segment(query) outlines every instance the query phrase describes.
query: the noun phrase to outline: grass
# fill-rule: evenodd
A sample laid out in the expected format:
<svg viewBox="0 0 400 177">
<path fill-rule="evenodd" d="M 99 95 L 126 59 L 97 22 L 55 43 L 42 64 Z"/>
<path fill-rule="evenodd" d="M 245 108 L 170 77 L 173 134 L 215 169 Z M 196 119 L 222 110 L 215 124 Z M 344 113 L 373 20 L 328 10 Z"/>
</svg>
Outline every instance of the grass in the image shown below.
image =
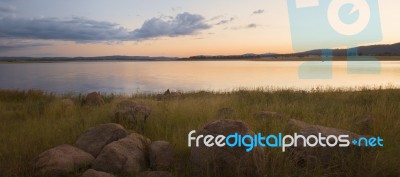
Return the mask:
<svg viewBox="0 0 400 177">
<path fill-rule="evenodd" d="M 342 164 L 328 168 L 319 167 L 315 168 L 301 168 L 279 149 L 266 149 L 267 155 L 267 162 L 264 171 L 265 176 L 398 176 L 400 160 L 400 89 L 371 89 L 345 90 L 335 89 L 304 91 L 288 90 L 257 89 L 253 90 L 240 90 L 229 92 L 198 92 L 186 93 L 176 98 L 159 99 L 158 95 L 135 94 L 131 96 L 113 95 L 103 95 L 107 104 L 99 107 L 82 106 L 83 95 L 57 95 L 35 91 L 0 91 L 0 176 L 33 176 L 28 164 L 32 159 L 42 152 L 57 145 L 66 143 L 73 144 L 79 135 L 89 128 L 99 124 L 111 122 L 116 104 L 121 100 L 130 99 L 145 103 L 152 107 L 153 111 L 146 126 L 144 134 L 152 140 L 167 140 L 173 144 L 176 157 L 178 161 L 173 170 L 174 176 L 190 176 L 188 159 L 191 150 L 187 147 L 187 134 L 192 130 L 201 128 L 206 123 L 217 119 L 216 114 L 217 110 L 224 107 L 229 107 L 236 111 L 234 119 L 242 120 L 255 132 L 271 133 L 286 132 L 286 122 L 292 117 L 310 123 L 349 130 L 360 134 L 359 128 L 354 123 L 356 118 L 365 115 L 371 115 L 376 119 L 369 134 L 384 137 L 384 147 L 379 148 L 361 159 L 357 159 L 350 155 L 342 160 Z M 284 114 L 283 118 L 274 118 L 267 120 L 261 120 L 253 115 L 260 111 L 276 111 Z M 70 107 L 63 106 L 62 101 L 65 97 L 74 101 L 75 105 Z"/>
</svg>

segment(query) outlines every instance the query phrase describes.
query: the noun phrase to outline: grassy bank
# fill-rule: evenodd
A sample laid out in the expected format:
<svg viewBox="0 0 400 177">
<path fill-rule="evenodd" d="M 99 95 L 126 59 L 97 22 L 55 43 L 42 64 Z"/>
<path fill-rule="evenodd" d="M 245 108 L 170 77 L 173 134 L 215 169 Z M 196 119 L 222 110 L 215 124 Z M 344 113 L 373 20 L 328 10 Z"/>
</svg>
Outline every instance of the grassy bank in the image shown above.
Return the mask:
<svg viewBox="0 0 400 177">
<path fill-rule="evenodd" d="M 153 111 L 146 126 L 144 134 L 152 140 L 167 140 L 173 144 L 178 163 L 174 169 L 175 176 L 189 176 L 188 161 L 190 150 L 187 146 L 187 133 L 192 130 L 201 128 L 205 123 L 218 119 L 216 115 L 217 110 L 224 107 L 228 107 L 233 109 L 237 112 L 233 118 L 242 120 L 255 132 L 273 133 L 284 132 L 286 128 L 286 122 L 291 118 L 326 126 L 345 129 L 357 133 L 361 133 L 359 128 L 354 123 L 357 118 L 364 115 L 373 115 L 375 121 L 369 134 L 384 137 L 384 146 L 362 160 L 355 160 L 350 156 L 342 162 L 347 165 L 340 165 L 330 168 L 300 168 L 283 153 L 278 149 L 267 149 L 267 164 L 265 168 L 265 176 L 393 176 L 399 175 L 400 153 L 400 89 L 372 90 L 365 89 L 360 91 L 342 90 L 315 90 L 310 92 L 287 90 L 266 90 L 238 91 L 226 93 L 214 93 L 206 92 L 186 93 L 178 97 L 161 99 L 156 95 L 133 95 L 129 97 L 116 95 L 104 95 L 106 104 L 99 107 L 82 106 L 83 96 L 75 95 L 58 95 L 46 94 L 39 91 L 0 91 L 0 176 L 32 176 L 29 166 L 29 161 L 42 152 L 57 145 L 66 143 L 73 144 L 79 135 L 89 128 L 98 124 L 111 122 L 116 104 L 121 100 L 130 99 L 145 103 L 152 107 Z M 275 111 L 283 114 L 283 117 L 264 120 L 257 118 L 254 114 L 260 111 Z M 74 101 L 74 106 L 65 106 L 62 101 L 65 97 Z"/>
</svg>

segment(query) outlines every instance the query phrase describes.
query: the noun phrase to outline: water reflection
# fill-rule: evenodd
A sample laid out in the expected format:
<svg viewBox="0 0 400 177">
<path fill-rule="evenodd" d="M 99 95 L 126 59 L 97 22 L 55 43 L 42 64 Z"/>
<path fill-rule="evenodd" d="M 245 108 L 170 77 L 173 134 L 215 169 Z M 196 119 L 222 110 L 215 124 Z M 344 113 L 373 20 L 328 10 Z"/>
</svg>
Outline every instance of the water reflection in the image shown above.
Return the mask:
<svg viewBox="0 0 400 177">
<path fill-rule="evenodd" d="M 40 89 L 48 91 L 60 93 L 71 92 L 83 92 L 98 91 L 112 93 L 155 92 L 160 92 L 169 88 L 175 90 L 189 91 L 200 90 L 230 90 L 241 87 L 249 88 L 266 87 L 292 88 L 307 89 L 318 86 L 341 87 L 376 86 L 391 84 L 398 86 L 400 83 L 400 62 L 394 61 L 381 62 L 382 66 L 380 74 L 347 74 L 347 62 L 333 62 L 333 66 L 332 79 L 326 80 L 307 80 L 299 79 L 298 74 L 298 68 L 304 62 L 282 62 L 240 61 L 183 61 L 175 62 L 168 61 L 164 62 L 80 62 L 58 63 L 36 63 L 14 64 L 0 64 L 0 89 Z"/>
</svg>

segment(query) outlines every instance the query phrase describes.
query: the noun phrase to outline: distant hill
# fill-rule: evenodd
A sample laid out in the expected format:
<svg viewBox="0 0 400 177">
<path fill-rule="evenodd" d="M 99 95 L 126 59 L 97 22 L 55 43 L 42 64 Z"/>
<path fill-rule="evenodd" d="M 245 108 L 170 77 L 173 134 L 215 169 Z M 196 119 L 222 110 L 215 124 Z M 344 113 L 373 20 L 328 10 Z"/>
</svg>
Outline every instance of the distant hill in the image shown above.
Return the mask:
<svg viewBox="0 0 400 177">
<path fill-rule="evenodd" d="M 287 57 L 299 57 L 316 56 L 320 56 L 323 49 L 317 49 L 304 52 L 284 54 L 267 53 L 261 54 L 257 54 L 249 53 L 241 55 L 202 55 L 192 56 L 188 58 L 170 57 L 166 57 L 162 56 L 158 57 L 144 56 L 118 56 L 120 55 L 112 56 L 84 57 L 43 57 L 39 58 L 35 57 L 0 57 L 0 61 L 18 62 L 31 61 L 50 61 L 48 62 L 57 61 L 162 61 L 185 60 L 247 60 L 265 58 L 270 58 L 274 59 L 279 57 L 281 59 Z M 380 45 L 362 46 L 357 48 L 358 52 L 358 55 L 369 56 L 400 56 L 400 43 L 393 44 L 385 45 Z M 347 55 L 347 49 L 333 49 L 333 56 L 343 56 Z"/>
<path fill-rule="evenodd" d="M 208 56 L 204 55 L 192 56 L 188 58 L 191 60 L 233 60 L 254 59 L 268 57 L 299 57 L 316 56 L 320 56 L 323 49 L 317 49 L 313 50 L 304 52 L 285 54 L 276 54 L 272 53 L 260 54 L 255 54 L 249 53 L 251 54 L 235 55 L 226 55 Z M 400 56 L 400 42 L 395 44 L 384 45 L 380 45 L 362 46 L 357 48 L 358 55 L 377 56 Z M 347 49 L 333 49 L 333 56 L 347 56 Z"/>
<path fill-rule="evenodd" d="M 180 58 L 174 57 L 167 57 L 159 56 L 161 57 L 140 56 L 121 56 L 115 55 L 117 56 L 108 56 L 88 57 L 0 57 L 0 61 L 7 61 L 12 62 L 17 61 L 22 62 L 27 61 L 25 62 L 34 61 L 159 61 L 176 60 Z"/>
<path fill-rule="evenodd" d="M 400 43 L 395 43 L 397 44 L 381 45 L 361 46 L 357 48 L 358 52 L 358 55 L 377 56 L 400 56 Z M 321 55 L 321 49 L 317 50 L 306 51 L 306 52 L 295 53 L 295 55 L 304 56 L 317 55 Z M 347 55 L 347 49 L 334 49 L 333 51 L 333 55 L 336 56 L 343 56 Z"/>
</svg>

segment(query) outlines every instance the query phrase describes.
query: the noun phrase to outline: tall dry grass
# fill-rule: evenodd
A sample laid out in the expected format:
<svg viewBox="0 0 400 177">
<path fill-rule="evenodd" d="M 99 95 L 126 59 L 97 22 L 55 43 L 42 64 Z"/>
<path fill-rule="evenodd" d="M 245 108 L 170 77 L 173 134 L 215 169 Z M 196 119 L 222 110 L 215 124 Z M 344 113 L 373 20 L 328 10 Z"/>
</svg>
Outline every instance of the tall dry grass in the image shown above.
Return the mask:
<svg viewBox="0 0 400 177">
<path fill-rule="evenodd" d="M 321 125 L 349 130 L 361 134 L 360 128 L 354 124 L 357 118 L 364 115 L 371 115 L 376 119 L 369 134 L 384 137 L 384 147 L 378 148 L 372 153 L 361 160 L 350 155 L 339 164 L 330 168 L 301 168 L 279 149 L 267 148 L 267 161 L 264 171 L 265 176 L 395 176 L 399 175 L 400 153 L 400 89 L 384 89 L 372 90 L 368 89 L 348 90 L 333 89 L 323 90 L 301 91 L 291 90 L 255 89 L 253 90 L 238 90 L 230 92 L 201 92 L 185 93 L 178 97 L 169 98 L 156 95 L 136 94 L 131 96 L 111 95 L 104 95 L 106 102 L 105 106 L 95 107 L 90 107 L 82 105 L 83 96 L 67 94 L 63 95 L 55 95 L 38 91 L 0 91 L 0 176 L 32 176 L 32 172 L 29 167 L 29 161 L 45 150 L 63 143 L 73 144 L 79 135 L 90 127 L 100 124 L 111 122 L 114 109 L 119 100 L 130 99 L 145 103 L 152 107 L 153 111 L 144 130 L 144 135 L 153 140 L 166 140 L 172 143 L 178 163 L 174 166 L 174 175 L 179 176 L 190 176 L 188 159 L 191 150 L 187 146 L 187 135 L 191 130 L 198 129 L 208 122 L 218 119 L 216 113 L 218 109 L 225 107 L 233 108 L 236 112 L 231 118 L 244 121 L 253 131 L 268 134 L 286 131 L 286 123 L 291 117 L 307 122 Z M 282 118 L 260 119 L 254 115 L 260 111 L 275 111 L 283 114 Z M 65 106 L 62 101 L 65 97 L 74 101 L 74 106 Z"/>
</svg>

